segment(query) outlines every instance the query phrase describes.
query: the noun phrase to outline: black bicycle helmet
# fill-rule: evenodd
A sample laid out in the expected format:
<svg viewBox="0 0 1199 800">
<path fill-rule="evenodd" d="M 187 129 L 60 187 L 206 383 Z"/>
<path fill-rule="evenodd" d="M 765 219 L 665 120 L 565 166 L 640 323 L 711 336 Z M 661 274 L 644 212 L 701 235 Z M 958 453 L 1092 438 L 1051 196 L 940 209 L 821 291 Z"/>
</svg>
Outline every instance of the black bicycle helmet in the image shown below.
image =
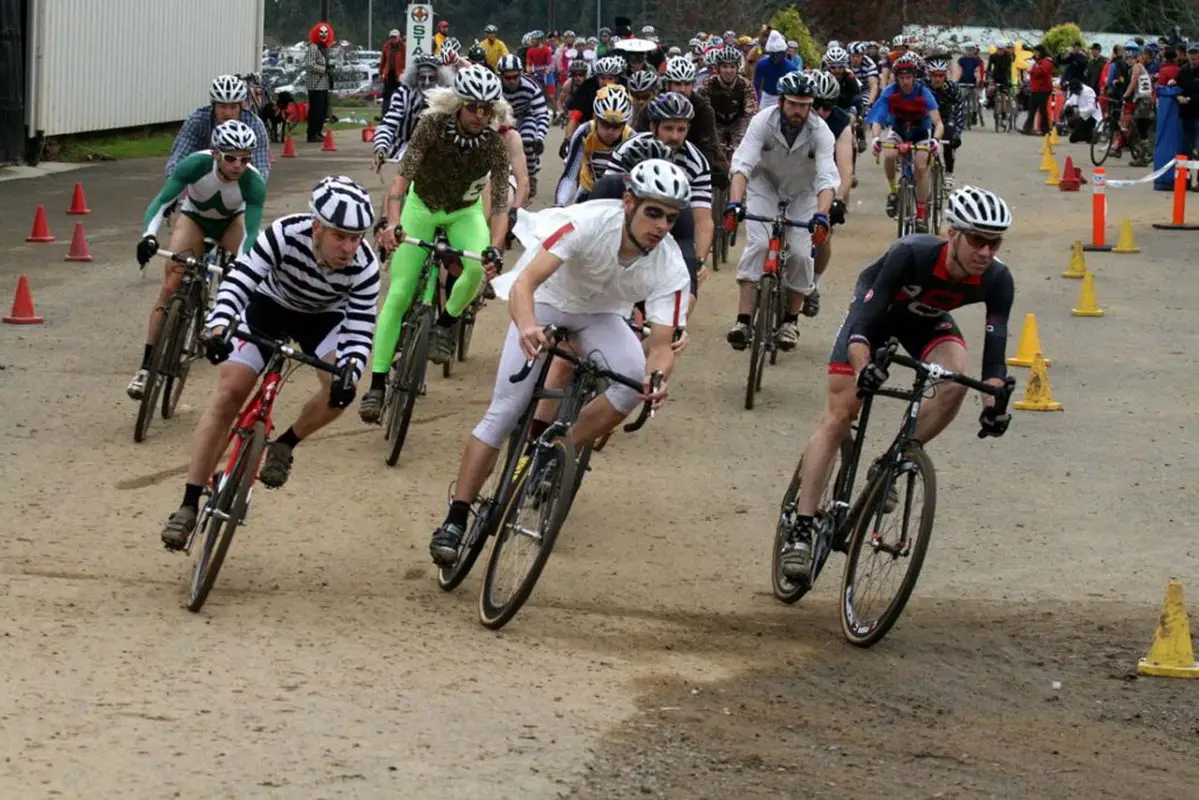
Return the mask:
<svg viewBox="0 0 1199 800">
<path fill-rule="evenodd" d="M 654 122 L 677 119 L 684 119 L 689 121 L 694 118 L 694 108 L 690 100 L 683 95 L 675 92 L 668 92 L 657 97 L 649 102 L 648 111 L 650 120 Z"/>
</svg>

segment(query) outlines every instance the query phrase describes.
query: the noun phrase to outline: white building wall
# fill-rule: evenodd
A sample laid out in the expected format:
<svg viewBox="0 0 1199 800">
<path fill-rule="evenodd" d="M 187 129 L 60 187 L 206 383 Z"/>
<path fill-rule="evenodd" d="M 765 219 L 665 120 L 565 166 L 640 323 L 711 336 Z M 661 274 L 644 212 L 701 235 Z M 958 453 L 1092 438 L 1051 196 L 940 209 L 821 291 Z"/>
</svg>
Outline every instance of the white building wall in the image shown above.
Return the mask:
<svg viewBox="0 0 1199 800">
<path fill-rule="evenodd" d="M 218 74 L 255 72 L 260 68 L 264 0 L 31 0 L 29 42 L 27 121 L 31 130 L 50 136 L 179 121 L 207 101 L 208 85 Z"/>
</svg>

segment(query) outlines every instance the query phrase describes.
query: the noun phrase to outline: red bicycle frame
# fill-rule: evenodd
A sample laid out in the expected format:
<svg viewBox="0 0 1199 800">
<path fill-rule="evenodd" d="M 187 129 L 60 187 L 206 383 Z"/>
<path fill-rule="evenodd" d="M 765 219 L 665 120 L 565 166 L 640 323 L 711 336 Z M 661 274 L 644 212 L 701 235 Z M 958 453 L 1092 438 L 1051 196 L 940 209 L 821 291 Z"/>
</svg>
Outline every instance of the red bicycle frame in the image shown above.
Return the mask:
<svg viewBox="0 0 1199 800">
<path fill-rule="evenodd" d="M 248 439 L 255 423 L 261 420 L 265 425 L 266 436 L 269 440 L 273 431 L 271 412 L 283 378 L 280 370 L 269 369 L 263 376 L 257 391 L 239 415 L 229 432 L 226 447 L 233 443 L 233 447 L 222 474 L 227 475 L 231 473 L 243 447 Z M 258 463 L 253 468 L 253 481 L 257 479 Z M 217 487 L 213 486 L 214 493 Z"/>
</svg>

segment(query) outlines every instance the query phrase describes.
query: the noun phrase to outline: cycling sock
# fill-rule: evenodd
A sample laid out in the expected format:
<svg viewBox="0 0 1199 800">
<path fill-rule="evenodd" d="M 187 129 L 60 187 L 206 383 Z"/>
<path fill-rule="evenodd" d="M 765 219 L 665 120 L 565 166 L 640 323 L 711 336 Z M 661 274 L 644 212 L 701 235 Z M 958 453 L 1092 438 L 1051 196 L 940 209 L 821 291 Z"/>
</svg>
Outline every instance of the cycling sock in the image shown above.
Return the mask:
<svg viewBox="0 0 1199 800">
<path fill-rule="evenodd" d="M 799 314 L 788 313 L 783 315 L 783 323 L 797 323 L 799 318 Z"/>
<path fill-rule="evenodd" d="M 276 442 L 292 448 L 296 447 L 300 441 L 300 439 L 296 434 L 293 427 L 289 427 L 285 433 L 276 438 Z"/>
<path fill-rule="evenodd" d="M 198 509 L 198 504 L 204 488 L 202 485 L 189 483 L 186 484 L 182 503 L 180 507 L 187 507 L 195 511 Z"/>
<path fill-rule="evenodd" d="M 442 311 L 442 312 L 436 323 L 438 327 L 447 328 L 452 328 L 457 321 L 457 318 L 451 315 L 446 311 Z"/>
<path fill-rule="evenodd" d="M 386 387 L 388 372 L 371 372 L 371 384 L 370 389 L 373 390 L 378 389 L 383 391 Z"/>
<path fill-rule="evenodd" d="M 746 313 L 744 314 L 738 314 L 736 320 L 740 324 L 751 325 L 752 319 L 751 314 Z"/>
<path fill-rule="evenodd" d="M 926 204 L 922 202 L 917 202 L 916 207 L 916 215 L 917 219 L 923 219 L 925 216 L 926 208 Z"/>
<path fill-rule="evenodd" d="M 144 351 L 141 366 L 142 369 L 148 369 L 151 359 L 154 345 L 150 344 L 144 344 Z"/>
<path fill-rule="evenodd" d="M 470 502 L 458 500 L 452 500 L 445 521 L 444 525 L 456 525 L 464 529 L 469 521 Z"/>
</svg>

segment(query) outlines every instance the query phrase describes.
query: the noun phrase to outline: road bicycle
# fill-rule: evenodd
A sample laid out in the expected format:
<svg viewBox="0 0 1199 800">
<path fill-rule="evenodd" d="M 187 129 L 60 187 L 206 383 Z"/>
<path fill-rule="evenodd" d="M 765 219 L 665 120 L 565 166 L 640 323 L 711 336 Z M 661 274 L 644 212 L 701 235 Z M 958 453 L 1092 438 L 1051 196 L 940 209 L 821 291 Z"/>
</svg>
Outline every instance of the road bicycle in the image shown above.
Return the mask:
<svg viewBox="0 0 1199 800">
<path fill-rule="evenodd" d="M 897 239 L 917 232 L 917 183 L 915 175 L 914 153 L 929 152 L 931 148 L 928 144 L 905 142 L 883 142 L 882 150 L 897 150 L 899 177 L 896 190 L 897 200 L 896 209 Z M 930 180 L 940 182 L 930 185 L 930 199 L 934 205 L 933 209 L 926 209 L 926 223 L 937 218 L 943 186 L 943 173 L 940 172 L 939 159 L 929 158 Z"/>
<path fill-rule="evenodd" d="M 727 203 L 727 189 L 713 188 L 712 213 L 715 228 L 712 249 L 712 264 L 713 271 L 718 271 L 721 264 L 729 261 L 730 237 L 722 222 L 724 210 Z"/>
<path fill-rule="evenodd" d="M 480 622 L 490 629 L 500 629 L 515 616 L 530 595 L 548 559 L 581 482 L 579 454 L 573 441 L 574 426 L 587 400 L 594 397 L 601 382 L 616 382 L 641 394 L 645 388 L 639 383 L 609 369 L 599 362 L 600 354 L 580 356 L 558 345 L 570 342 L 571 331 L 550 325 L 544 331 L 550 342 L 529 402 L 508 441 L 502 469 L 495 473 L 471 508 L 472 520 L 460 545 L 456 564 L 439 569 L 438 585 L 447 592 L 461 584 L 477 560 L 489 538 L 494 537 L 480 595 Z M 528 442 L 529 429 L 539 402 L 544 399 L 560 401 L 554 422 L 535 440 Z M 569 382 L 564 389 L 547 389 L 544 384 L 553 358 L 564 358 L 574 366 Z M 646 401 L 637 420 L 622 426 L 629 433 L 639 430 L 653 415 L 651 401 Z M 508 378 L 514 384 L 528 378 L 537 360 L 529 360 L 520 371 Z M 523 547 L 531 546 L 532 554 L 523 568 L 518 564 Z M 662 375 L 651 375 L 651 391 L 661 386 Z"/>
<path fill-rule="evenodd" d="M 1005 86 L 999 87 L 992 82 L 987 85 L 987 92 L 992 101 L 993 123 L 995 133 L 1005 132 L 1010 133 L 1015 131 L 1017 114 L 1009 88 Z"/>
<path fill-rule="evenodd" d="M 353 385 L 353 373 L 348 369 L 342 370 L 326 362 L 308 355 L 284 341 L 269 339 L 239 328 L 239 320 L 234 319 L 226 329 L 223 340 L 227 342 L 234 337 L 264 349 L 269 355 L 256 392 L 240 414 L 227 436 L 232 448 L 225 468 L 213 476 L 205 491 L 208 499 L 201 509 L 185 549 L 189 553 L 198 545 L 189 590 L 187 608 L 196 613 L 202 608 L 214 584 L 236 531 L 246 520 L 254 486 L 267 442 L 274 430 L 272 411 L 282 385 L 301 364 L 329 373 L 348 387 Z"/>
<path fill-rule="evenodd" d="M 162 326 L 147 367 L 148 377 L 139 405 L 134 430 L 134 441 L 139 443 L 144 440 L 156 412 L 160 412 L 164 420 L 173 416 L 188 378 L 192 361 L 202 356 L 199 340 L 205 318 L 215 294 L 216 286 L 234 258 L 210 239 L 211 245 L 200 260 L 161 249 L 155 254 L 184 267 L 180 285 L 166 302 Z M 160 408 L 158 401 L 161 394 L 162 401 Z"/>
<path fill-rule="evenodd" d="M 389 372 L 380 420 L 384 427 L 389 449 L 386 462 L 390 467 L 395 465 L 403 449 L 417 397 L 424 392 L 427 363 L 435 324 L 442 310 L 440 274 L 448 259 L 470 259 L 482 262 L 482 255 L 450 247 L 444 229 L 438 228 L 432 243 L 406 235 L 402 242 L 427 250 L 427 256 L 422 266 L 410 306 L 403 319 L 396 353 Z M 464 322 L 465 314 L 456 324 L 456 354 L 459 359 L 465 359 L 479 306 L 474 306 L 468 323 Z M 452 357 L 443 368 L 443 375 L 450 376 Z"/>
<path fill-rule="evenodd" d="M 749 347 L 751 354 L 745 394 L 745 408 L 752 411 L 756 393 L 761 390 L 767 355 L 772 366 L 776 363 L 778 355 L 777 334 L 785 313 L 787 291 L 781 284 L 781 271 L 789 255 L 787 227 L 808 229 L 810 221 L 788 219 L 786 215 L 790 200 L 779 201 L 777 216 L 769 217 L 746 213 L 742 216 L 745 221 L 770 224 L 770 236 L 761 277 L 758 281 L 751 314 L 751 341 Z M 735 244 L 736 231 L 735 224 L 729 234 L 730 244 Z"/>
<path fill-rule="evenodd" d="M 1108 101 L 1108 112 L 1096 126 L 1090 142 L 1090 151 L 1092 163 L 1096 166 L 1102 166 L 1114 149 L 1116 140 L 1120 137 L 1123 112 L 1123 103 Z M 1151 118 L 1138 118 L 1134 115 L 1130 122 L 1122 145 L 1130 152 L 1130 166 L 1143 166 L 1152 162 L 1155 137 L 1153 130 L 1155 125 Z M 1149 136 L 1143 135 L 1141 123 L 1146 119 L 1150 119 L 1146 126 L 1149 130 Z M 1117 158 L 1122 153 L 1117 150 Z"/>
<path fill-rule="evenodd" d="M 886 386 L 864 397 L 857 424 L 838 452 L 839 464 L 817 514 L 811 577 L 806 581 L 793 580 L 782 573 L 781 553 L 797 523 L 797 508 L 803 470 L 802 456 L 782 501 L 773 545 L 772 588 L 777 599 L 793 604 L 811 590 L 832 550 L 847 553 L 839 602 L 842 632 L 849 643 L 866 648 L 880 641 L 899 618 L 913 590 L 927 552 L 934 521 L 937 484 L 932 460 L 915 436 L 917 416 L 924 399 L 930 397 L 939 383 L 952 382 L 995 398 L 996 413 L 1004 414 L 1016 382 L 1010 377 L 998 387 L 898 353 L 898 341 L 892 339 L 875 353 L 874 359 L 882 368 L 894 363 L 912 369 L 916 374 L 910 391 Z M 908 403 L 900 430 L 885 452 L 873 462 L 861 493 L 854 497 L 854 482 L 875 395 L 896 398 Z M 871 590 L 872 565 L 885 574 L 901 560 L 907 561 L 907 570 L 893 594 Z M 885 523 L 898 523 L 899 530 L 888 533 L 882 529 Z M 872 600 L 882 601 L 881 610 L 871 612 Z M 921 500 L 919 514 L 912 512 L 917 494 Z M 857 573 L 865 565 L 866 574 Z"/>
</svg>

